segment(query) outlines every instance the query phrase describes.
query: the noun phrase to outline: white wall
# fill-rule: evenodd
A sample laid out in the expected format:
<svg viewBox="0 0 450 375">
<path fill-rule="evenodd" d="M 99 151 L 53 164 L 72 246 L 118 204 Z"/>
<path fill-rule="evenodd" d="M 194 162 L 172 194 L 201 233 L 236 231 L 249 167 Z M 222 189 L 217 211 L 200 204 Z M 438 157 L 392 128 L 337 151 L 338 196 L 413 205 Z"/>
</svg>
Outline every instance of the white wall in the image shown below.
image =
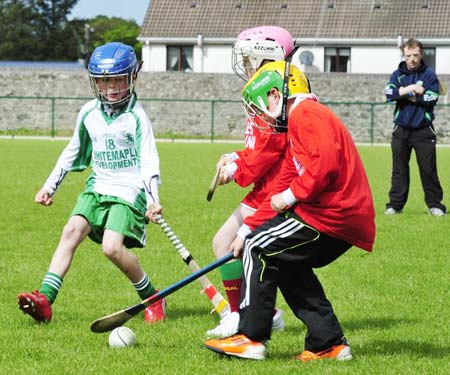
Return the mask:
<svg viewBox="0 0 450 375">
<path fill-rule="evenodd" d="M 397 68 L 401 58 L 399 49 L 397 47 L 375 46 L 353 46 L 351 49 L 351 69 L 350 73 L 361 74 L 390 74 Z M 194 68 L 194 72 L 199 73 L 233 73 L 231 65 L 231 46 L 227 45 L 206 45 L 200 46 L 196 45 L 193 50 Z M 292 63 L 298 66 L 306 72 L 324 72 L 324 47 L 305 46 L 299 49 L 292 58 Z M 143 71 L 154 72 L 161 72 L 166 71 L 166 46 L 163 44 L 152 44 L 148 45 L 144 45 L 142 50 L 143 66 Z M 436 74 L 450 74 L 450 47 L 436 47 Z M 299 55 L 306 50 L 311 51 L 314 56 L 313 67 L 306 67 L 300 64 Z"/>
<path fill-rule="evenodd" d="M 147 45 L 145 44 L 142 49 L 142 56 L 143 64 L 142 71 L 149 72 L 162 72 L 166 71 L 166 46 L 163 44 L 158 45 L 154 44 Z"/>
<path fill-rule="evenodd" d="M 207 45 L 203 47 L 204 60 L 203 69 L 204 67 L 203 73 L 233 73 L 231 62 L 231 46 L 227 45 L 211 46 L 213 45 Z"/>
<path fill-rule="evenodd" d="M 203 73 L 204 71 L 204 48 L 200 46 L 196 45 L 198 46 L 194 46 L 193 51 L 193 71 L 197 73 Z"/>
<path fill-rule="evenodd" d="M 392 47 L 376 46 L 355 46 L 351 48 L 351 69 L 350 73 L 361 73 L 368 74 L 372 73 L 377 74 L 390 74 L 396 69 L 401 60 L 400 50 L 396 46 Z"/>
<path fill-rule="evenodd" d="M 450 47 L 437 47 L 436 50 L 436 73 L 439 74 L 450 74 Z"/>
</svg>

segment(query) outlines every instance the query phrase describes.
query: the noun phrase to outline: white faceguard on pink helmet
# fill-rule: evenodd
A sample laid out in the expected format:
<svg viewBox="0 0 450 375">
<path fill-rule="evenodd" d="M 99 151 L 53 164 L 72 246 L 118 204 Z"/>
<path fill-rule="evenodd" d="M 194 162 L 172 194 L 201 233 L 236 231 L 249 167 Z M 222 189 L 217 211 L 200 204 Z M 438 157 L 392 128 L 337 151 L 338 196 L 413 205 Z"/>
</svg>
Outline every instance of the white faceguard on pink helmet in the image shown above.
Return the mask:
<svg viewBox="0 0 450 375">
<path fill-rule="evenodd" d="M 232 52 L 232 67 L 234 72 L 240 77 L 246 81 L 257 71 L 264 61 L 273 61 L 284 60 L 290 54 L 294 47 L 294 42 L 290 33 L 283 28 L 275 26 L 261 26 L 245 30 L 239 34 L 237 42 L 233 45 Z"/>
</svg>

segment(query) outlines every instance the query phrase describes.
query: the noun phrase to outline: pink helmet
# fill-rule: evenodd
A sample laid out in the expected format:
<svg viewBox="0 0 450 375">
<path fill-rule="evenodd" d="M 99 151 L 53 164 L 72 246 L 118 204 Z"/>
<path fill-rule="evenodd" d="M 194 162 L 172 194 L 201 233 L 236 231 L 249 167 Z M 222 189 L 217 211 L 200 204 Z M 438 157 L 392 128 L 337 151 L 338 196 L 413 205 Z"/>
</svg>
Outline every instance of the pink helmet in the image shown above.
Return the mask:
<svg viewBox="0 0 450 375">
<path fill-rule="evenodd" d="M 247 81 L 265 61 L 271 61 L 284 60 L 292 51 L 294 47 L 294 42 L 292 36 L 286 29 L 276 26 L 261 26 L 242 31 L 239 35 L 237 42 L 233 45 L 232 54 L 233 59 L 232 64 L 233 71 L 242 78 Z"/>
</svg>

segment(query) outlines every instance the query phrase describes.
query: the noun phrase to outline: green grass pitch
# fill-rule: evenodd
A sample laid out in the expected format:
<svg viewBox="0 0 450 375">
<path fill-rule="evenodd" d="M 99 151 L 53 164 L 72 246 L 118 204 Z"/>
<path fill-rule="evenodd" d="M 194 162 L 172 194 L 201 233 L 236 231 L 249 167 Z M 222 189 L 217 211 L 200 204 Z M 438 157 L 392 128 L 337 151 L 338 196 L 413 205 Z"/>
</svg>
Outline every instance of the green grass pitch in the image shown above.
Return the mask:
<svg viewBox="0 0 450 375">
<path fill-rule="evenodd" d="M 352 347 L 355 359 L 347 363 L 327 361 L 304 364 L 293 361 L 294 356 L 302 351 L 305 329 L 289 310 L 280 294 L 277 305 L 285 311 L 286 330 L 273 334 L 266 361 L 250 361 L 223 358 L 203 348 L 205 332 L 219 322 L 218 314 L 208 314 L 212 306 L 207 297 L 200 294 L 200 283 L 194 282 L 168 297 L 167 321 L 146 327 L 140 315 L 126 323 L 137 335 L 137 346 L 129 349 L 112 349 L 107 346 L 108 334 L 91 334 L 89 327 L 92 320 L 137 303 L 137 295 L 126 279 L 102 254 L 99 246 L 87 240 L 80 246 L 54 307 L 54 319 L 50 325 L 38 325 L 16 308 L 17 293 L 37 289 L 45 273 L 61 232 L 87 176 L 87 172 L 69 174 L 55 197 L 55 204 L 48 208 L 33 204 L 34 196 L 50 172 L 66 141 L 0 140 L 1 169 L 0 230 L 0 300 L 1 306 L 0 333 L 0 367 L 3 374 L 290 374 L 448 374 L 450 359 L 450 331 L 448 327 L 450 307 L 450 217 L 438 218 L 428 216 L 414 158 L 411 162 L 412 180 L 409 200 L 403 214 L 390 217 L 383 214 L 389 187 L 391 160 L 389 147 L 361 146 L 360 150 L 373 190 L 377 215 L 377 237 L 374 252 L 370 254 L 354 248 L 330 266 L 317 271 Z M 221 154 L 242 147 L 235 144 L 158 143 L 163 183 L 160 192 L 165 218 L 201 266 L 214 261 L 210 243 L 215 232 L 240 201 L 245 191 L 233 185 L 218 188 L 211 203 L 206 201 L 206 194 L 215 169 L 215 162 Z M 135 252 L 156 287 L 164 288 L 188 275 L 190 270 L 182 261 L 167 237 L 157 225 L 149 225 L 148 246 Z M 439 147 L 437 164 L 445 194 L 444 201 L 450 207 L 450 148 Z M 218 270 L 207 275 L 222 292 Z"/>
</svg>

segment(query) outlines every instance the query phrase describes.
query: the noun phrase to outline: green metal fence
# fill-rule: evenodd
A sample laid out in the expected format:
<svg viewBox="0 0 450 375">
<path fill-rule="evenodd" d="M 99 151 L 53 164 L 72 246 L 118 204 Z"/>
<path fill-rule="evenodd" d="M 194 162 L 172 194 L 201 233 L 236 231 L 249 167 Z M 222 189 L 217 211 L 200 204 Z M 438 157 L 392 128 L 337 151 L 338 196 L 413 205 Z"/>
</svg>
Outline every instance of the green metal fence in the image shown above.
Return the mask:
<svg viewBox="0 0 450 375">
<path fill-rule="evenodd" d="M 139 98 L 140 102 L 151 120 L 154 132 L 157 137 L 172 138 L 200 138 L 207 139 L 213 142 L 219 139 L 241 139 L 245 128 L 245 114 L 239 100 Z M 38 97 L 16 96 L 0 96 L 0 134 L 13 136 L 18 135 L 43 135 L 52 137 L 72 135 L 80 107 L 93 98 L 73 97 Z M 381 102 L 351 101 L 340 102 L 332 101 L 322 101 L 328 106 L 340 117 L 347 126 L 356 142 L 373 144 L 389 142 L 391 138 L 393 105 Z M 450 144 L 450 104 L 440 102 L 435 109 L 436 119 L 434 124 L 438 137 L 438 142 Z"/>
</svg>

